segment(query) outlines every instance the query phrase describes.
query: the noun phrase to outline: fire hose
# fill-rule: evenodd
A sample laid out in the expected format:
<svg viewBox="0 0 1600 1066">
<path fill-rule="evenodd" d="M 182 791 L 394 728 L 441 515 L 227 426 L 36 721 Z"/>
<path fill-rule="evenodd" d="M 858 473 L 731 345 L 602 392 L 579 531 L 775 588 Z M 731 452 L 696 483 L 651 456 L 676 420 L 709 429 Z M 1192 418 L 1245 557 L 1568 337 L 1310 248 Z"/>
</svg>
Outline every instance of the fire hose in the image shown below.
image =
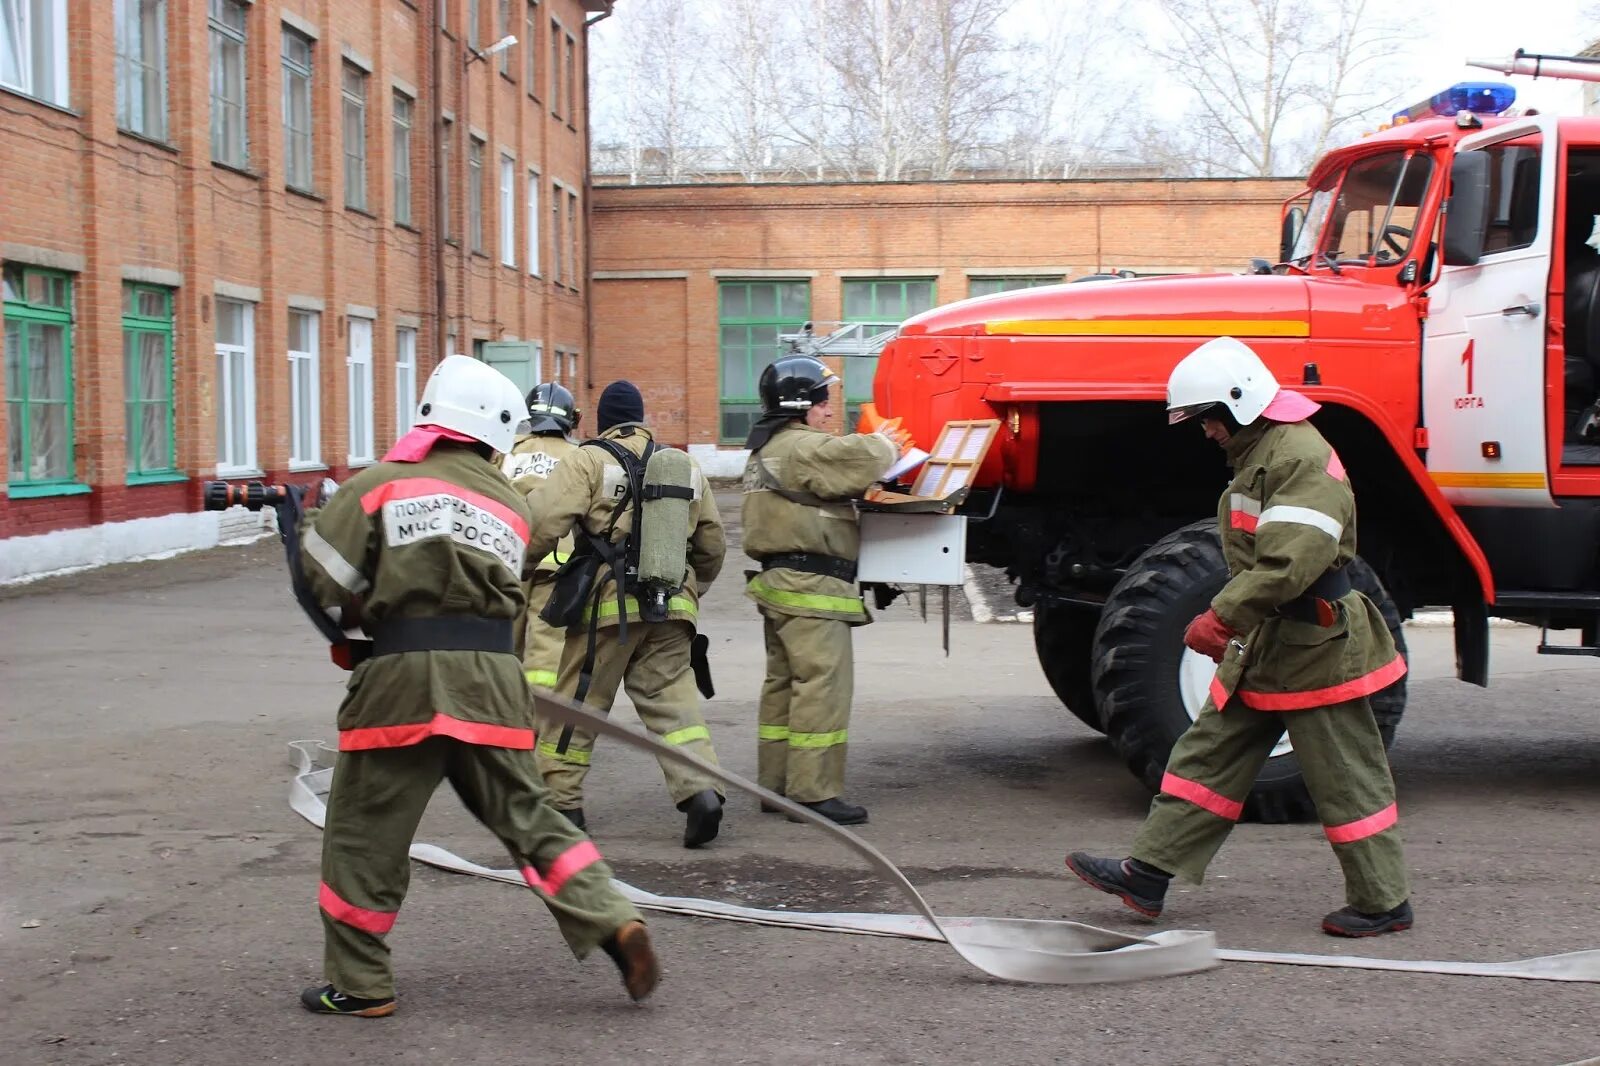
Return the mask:
<svg viewBox="0 0 1600 1066">
<path fill-rule="evenodd" d="M 1225 961 L 1559 981 L 1600 983 L 1600 949 L 1500 962 L 1414 961 L 1352 956 L 1270 952 L 1219 948 L 1212 931 L 1169 930 L 1138 936 L 1065 920 L 937 916 L 903 873 L 873 845 L 856 834 L 771 791 L 680 749 L 541 690 L 532 699 L 541 721 L 582 727 L 653 755 L 695 769 L 819 829 L 860 856 L 875 873 L 893 886 L 913 907 L 915 914 L 834 913 L 760 909 L 709 900 L 655 895 L 616 879 L 614 886 L 639 908 L 668 913 L 817 931 L 941 941 L 981 972 L 1006 981 L 1052 984 L 1082 984 L 1140 980 L 1199 972 Z M 290 807 L 320 829 L 325 822 L 325 798 L 331 782 L 330 750 L 314 740 L 290 744 L 296 774 L 291 785 Z M 527 887 L 519 870 L 486 868 L 429 843 L 412 843 L 410 857 L 433 867 Z"/>
</svg>

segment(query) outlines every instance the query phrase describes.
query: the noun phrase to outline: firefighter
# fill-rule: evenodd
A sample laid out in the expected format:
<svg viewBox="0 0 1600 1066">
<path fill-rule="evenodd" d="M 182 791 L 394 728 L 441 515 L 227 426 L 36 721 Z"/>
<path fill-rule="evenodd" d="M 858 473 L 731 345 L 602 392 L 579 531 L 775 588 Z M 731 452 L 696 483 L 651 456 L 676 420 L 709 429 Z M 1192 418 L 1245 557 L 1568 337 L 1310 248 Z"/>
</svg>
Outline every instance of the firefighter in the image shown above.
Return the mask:
<svg viewBox="0 0 1600 1066">
<path fill-rule="evenodd" d="M 830 388 L 840 381 L 820 360 L 795 354 L 775 361 L 763 371 L 758 387 L 764 411 L 746 443 L 751 452 L 744 475 L 742 515 L 744 550 L 763 567 L 751 575 L 745 590 L 763 617 L 768 673 L 762 690 L 758 729 L 758 783 L 842 825 L 866 824 L 869 811 L 842 799 L 853 682 L 851 628 L 871 621 L 855 580 L 860 541 L 852 500 L 881 478 L 898 457 L 896 443 L 883 433 L 833 435 L 822 429 L 831 415 Z"/>
<path fill-rule="evenodd" d="M 1393 782 L 1368 697 L 1400 679 L 1407 668 L 1376 605 L 1351 586 L 1346 568 L 1356 554 L 1354 497 L 1340 458 L 1307 419 L 1320 405 L 1279 385 L 1251 348 L 1227 336 L 1202 345 L 1177 365 L 1168 383 L 1169 422 L 1201 418 L 1206 437 L 1223 448 L 1234 475 L 1219 504 L 1219 523 L 1230 579 L 1183 636 L 1186 646 L 1220 663 L 1208 699 L 1171 754 L 1159 792 L 1127 858 L 1117 860 L 1073 852 L 1066 865 L 1083 880 L 1149 917 L 1158 916 L 1172 875 L 1197 883 L 1240 815 L 1253 781 L 1286 730 L 1345 880 L 1347 906 L 1324 917 L 1321 929 L 1330 936 L 1363 937 L 1405 930 L 1413 923 Z"/>
<path fill-rule="evenodd" d="M 535 739 L 529 696 L 515 652 L 514 623 L 524 610 L 523 577 L 530 514 L 492 459 L 511 446 L 524 398 L 505 376 L 468 356 L 450 356 L 433 372 L 419 404 L 417 424 L 378 464 L 357 473 L 320 508 L 308 508 L 302 526 L 301 569 L 320 605 L 372 634 L 371 656 L 356 667 L 338 714 L 339 751 L 327 807 L 319 898 L 325 937 L 325 985 L 307 988 L 300 1000 L 312 1012 L 367 1017 L 391 1014 L 397 1005 L 386 935 L 395 922 L 410 879 L 408 850 L 427 803 L 441 780 L 448 779 L 468 810 L 502 841 L 580 959 L 598 945 L 614 959 L 634 1000 L 649 995 L 660 971 L 636 909 L 610 885 L 610 871 L 592 842 L 549 804 L 532 756 Z"/>
<path fill-rule="evenodd" d="M 528 501 L 536 516 L 529 548 L 539 558 L 553 550 L 560 539 L 577 531 L 576 565 L 592 546 L 617 563 L 599 568 L 593 588 L 583 596 L 581 615 L 566 630 L 555 691 L 604 712 L 610 710 L 619 686 L 624 687 L 644 725 L 662 739 L 714 764 L 717 760 L 700 707 L 691 659 L 699 599 L 721 570 L 725 553 L 725 533 L 709 483 L 691 460 L 692 484 L 684 487 L 692 498 L 686 530 L 636 529 L 629 468 L 657 449 L 639 390 L 630 382 L 617 380 L 604 388 L 596 408 L 600 439 L 575 449 Z M 630 553 L 637 559 L 637 537 L 676 536 L 687 539 L 687 569 L 681 588 L 670 598 L 664 620 L 644 621 L 637 596 L 628 591 L 619 601 L 616 579 Z M 556 807 L 578 826 L 586 826 L 582 787 L 591 763 L 595 737 L 584 730 L 546 730 L 538 743 L 537 760 Z M 711 778 L 667 761 L 659 762 L 673 803 L 686 815 L 684 847 L 697 848 L 718 836 L 724 799 Z"/>
<path fill-rule="evenodd" d="M 548 382 L 538 385 L 526 396 L 530 420 L 503 463 L 503 470 L 519 492 L 529 496 L 545 483 L 563 459 L 578 447 L 570 438 L 582 418 L 571 392 L 559 383 Z M 566 538 L 549 554 L 537 560 L 535 574 L 527 589 L 528 604 L 523 663 L 528 684 L 554 690 L 565 632 L 541 620 L 539 614 L 549 600 L 556 571 L 572 551 L 571 537 Z"/>
</svg>

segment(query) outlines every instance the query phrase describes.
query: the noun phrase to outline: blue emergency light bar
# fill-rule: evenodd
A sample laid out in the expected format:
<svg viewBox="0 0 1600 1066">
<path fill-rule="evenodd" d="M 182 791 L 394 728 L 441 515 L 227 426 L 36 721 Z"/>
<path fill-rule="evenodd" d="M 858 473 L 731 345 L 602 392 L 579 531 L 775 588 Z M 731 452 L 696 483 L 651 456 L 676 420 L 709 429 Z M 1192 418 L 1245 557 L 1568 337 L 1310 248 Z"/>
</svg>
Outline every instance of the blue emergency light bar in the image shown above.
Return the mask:
<svg viewBox="0 0 1600 1066">
<path fill-rule="evenodd" d="M 1498 114 L 1508 109 L 1515 102 L 1516 92 L 1513 86 L 1503 83 L 1477 82 L 1458 83 L 1427 99 L 1395 113 L 1392 120 L 1395 124 L 1433 117 L 1450 117 L 1464 111 L 1480 114 Z"/>
</svg>

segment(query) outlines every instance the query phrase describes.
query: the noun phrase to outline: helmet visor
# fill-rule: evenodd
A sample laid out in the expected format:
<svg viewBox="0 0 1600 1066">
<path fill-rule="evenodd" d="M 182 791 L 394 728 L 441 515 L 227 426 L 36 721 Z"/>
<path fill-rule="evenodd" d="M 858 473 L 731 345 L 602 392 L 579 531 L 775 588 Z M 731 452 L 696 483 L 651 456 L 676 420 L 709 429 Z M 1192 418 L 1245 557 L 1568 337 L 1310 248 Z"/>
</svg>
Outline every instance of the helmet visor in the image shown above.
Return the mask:
<svg viewBox="0 0 1600 1066">
<path fill-rule="evenodd" d="M 1200 416 L 1222 405 L 1215 401 L 1205 402 L 1168 408 L 1168 425 L 1174 425 Z"/>
</svg>

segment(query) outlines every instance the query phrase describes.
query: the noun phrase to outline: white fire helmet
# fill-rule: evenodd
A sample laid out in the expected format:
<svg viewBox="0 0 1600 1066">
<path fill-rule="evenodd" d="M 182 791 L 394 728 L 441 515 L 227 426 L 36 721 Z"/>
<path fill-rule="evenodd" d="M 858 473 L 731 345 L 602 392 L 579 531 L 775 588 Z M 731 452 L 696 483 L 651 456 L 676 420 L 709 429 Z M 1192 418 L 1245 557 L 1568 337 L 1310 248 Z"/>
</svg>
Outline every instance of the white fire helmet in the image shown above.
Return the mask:
<svg viewBox="0 0 1600 1066">
<path fill-rule="evenodd" d="M 1168 424 L 1175 424 L 1200 415 L 1217 405 L 1226 406 L 1239 425 L 1247 425 L 1259 418 L 1280 391 L 1278 383 L 1259 357 L 1249 346 L 1234 338 L 1224 336 L 1209 341 L 1194 350 L 1177 364 L 1169 378 L 1167 390 Z"/>
<path fill-rule="evenodd" d="M 509 453 L 514 443 L 518 424 L 529 417 L 528 407 L 520 388 L 501 372 L 476 359 L 462 355 L 450 355 L 438 365 L 429 378 L 417 409 L 416 422 L 454 430 L 490 446 L 496 452 Z"/>
</svg>

